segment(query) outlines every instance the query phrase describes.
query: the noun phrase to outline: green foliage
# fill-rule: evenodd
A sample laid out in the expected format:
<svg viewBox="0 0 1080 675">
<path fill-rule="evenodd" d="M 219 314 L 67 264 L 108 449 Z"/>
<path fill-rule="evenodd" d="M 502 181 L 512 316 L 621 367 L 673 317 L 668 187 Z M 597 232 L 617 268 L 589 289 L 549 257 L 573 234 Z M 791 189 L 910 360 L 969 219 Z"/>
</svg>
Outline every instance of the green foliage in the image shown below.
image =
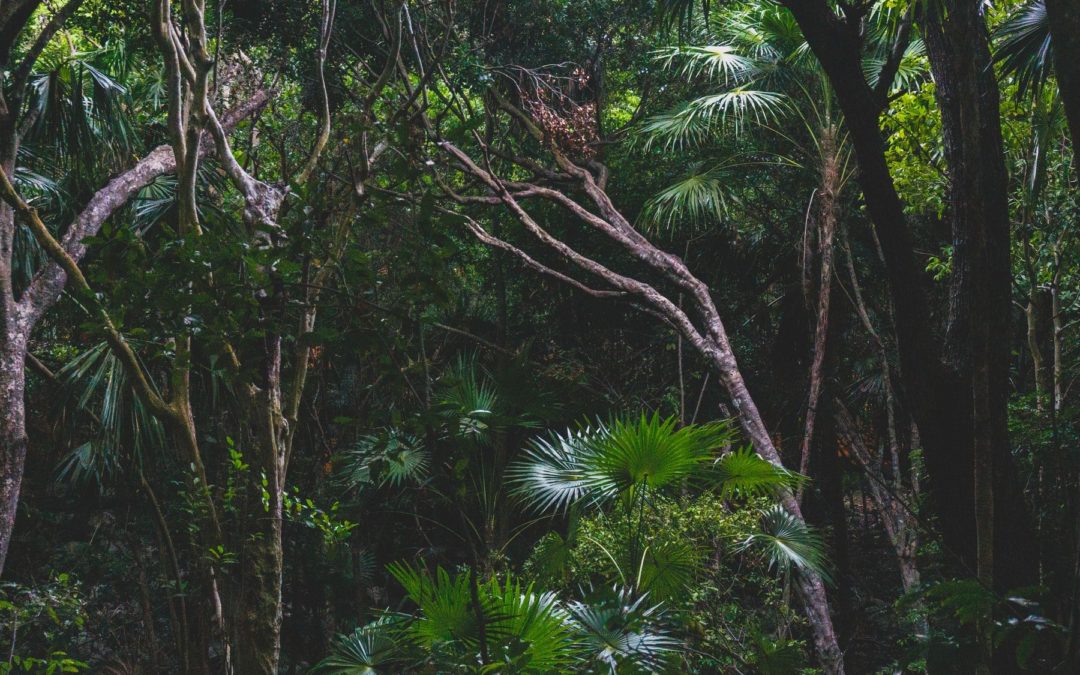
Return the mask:
<svg viewBox="0 0 1080 675">
<path fill-rule="evenodd" d="M 357 628 L 351 633 L 337 635 L 333 642 L 330 655 L 318 663 L 310 672 L 314 674 L 321 673 L 328 675 L 375 675 L 381 671 L 386 673 L 390 668 L 401 667 L 407 650 L 401 644 L 402 617 L 388 614 L 373 622 Z"/>
<path fill-rule="evenodd" d="M 828 567 L 824 553 L 824 544 L 819 534 L 811 527 L 791 513 L 780 504 L 774 504 L 761 512 L 761 530 L 750 535 L 743 545 L 748 548 L 752 546 L 760 547 L 768 556 L 770 563 L 786 575 L 794 568 L 803 571 L 813 571 L 827 580 L 829 579 Z"/>
<path fill-rule="evenodd" d="M 312 672 L 346 674 L 379 672 L 379 668 L 397 667 L 401 673 L 433 668 L 441 672 L 523 673 L 574 672 L 592 673 L 639 672 L 667 672 L 680 642 L 665 633 L 663 610 L 623 587 L 591 593 L 587 600 L 560 601 L 553 592 L 541 593 L 515 579 L 480 581 L 469 571 L 453 575 L 440 567 L 434 574 L 399 562 L 388 569 L 418 609 L 414 616 L 390 614 L 335 640 L 332 654 L 318 664 Z"/>
<path fill-rule="evenodd" d="M 418 438 L 407 433 L 393 429 L 387 429 L 378 435 L 365 435 L 360 437 L 352 449 L 340 454 L 337 459 L 337 481 L 349 491 L 364 485 L 370 485 L 399 487 L 406 482 L 422 482 L 426 476 L 429 463 L 429 455 Z"/>
<path fill-rule="evenodd" d="M 709 462 L 716 449 L 732 441 L 731 424 L 723 423 L 678 428 L 676 418 L 662 419 L 657 413 L 650 416 L 643 414 L 638 419 L 618 420 L 534 440 L 523 459 L 509 469 L 507 475 L 517 494 L 537 511 L 562 511 L 580 501 L 599 505 L 618 497 L 632 500 L 636 493 L 667 488 L 689 477 Z"/>
<path fill-rule="evenodd" d="M 0 647 L 9 658 L 0 662 L 0 673 L 34 673 L 46 675 L 81 672 L 89 668 L 88 664 L 71 656 L 67 651 L 85 630 L 87 619 L 84 594 L 81 584 L 67 573 L 53 574 L 48 582 L 33 587 L 7 582 L 0 587 Z"/>
<path fill-rule="evenodd" d="M 328 510 L 316 505 L 313 499 L 301 497 L 299 488 L 294 486 L 291 491 L 286 491 L 281 495 L 283 512 L 288 519 L 305 527 L 318 531 L 322 537 L 324 545 L 330 547 L 345 541 L 351 532 L 358 524 L 342 518 L 338 514 L 341 505 L 336 501 L 331 504 Z M 262 486 L 261 497 L 264 511 L 269 511 L 271 498 L 267 477 L 263 475 L 261 479 Z"/>
<path fill-rule="evenodd" d="M 1052 71 L 1053 55 L 1049 21 L 1044 0 L 1029 0 L 1014 11 L 995 31 L 996 47 L 994 59 L 1000 63 L 1003 74 L 1015 75 L 1018 93 L 1021 97 L 1028 92 L 1037 97 Z"/>
<path fill-rule="evenodd" d="M 775 496 L 781 490 L 793 488 L 805 480 L 803 476 L 771 463 L 757 455 L 751 448 L 745 447 L 724 454 L 713 463 L 711 479 L 718 485 L 721 496 L 751 498 L 765 496 Z"/>
<path fill-rule="evenodd" d="M 644 590 L 654 603 L 662 601 L 674 628 L 689 642 L 683 667 L 692 672 L 705 672 L 733 665 L 740 667 L 769 658 L 761 651 L 775 640 L 777 649 L 790 658 L 806 662 L 800 645 L 779 639 L 772 631 L 795 620 L 782 606 L 783 586 L 770 574 L 768 561 L 759 547 L 744 548 L 741 544 L 760 529 L 760 515 L 756 508 L 731 509 L 729 503 L 713 492 L 683 497 L 655 497 L 645 509 L 643 531 L 647 546 L 636 559 L 630 559 L 635 531 L 632 518 L 624 514 L 596 513 L 572 520 L 566 537 L 550 532 L 537 544 L 522 571 L 539 583 L 569 594 L 580 588 L 601 588 L 626 581 Z M 751 506 L 764 503 L 759 499 L 750 502 Z"/>
</svg>

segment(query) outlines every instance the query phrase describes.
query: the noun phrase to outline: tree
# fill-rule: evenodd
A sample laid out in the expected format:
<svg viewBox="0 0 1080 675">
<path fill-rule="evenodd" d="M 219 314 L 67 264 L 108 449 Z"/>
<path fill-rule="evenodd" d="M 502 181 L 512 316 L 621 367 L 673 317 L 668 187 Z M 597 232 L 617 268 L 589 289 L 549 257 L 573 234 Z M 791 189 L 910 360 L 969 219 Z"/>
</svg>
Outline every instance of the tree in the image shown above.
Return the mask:
<svg viewBox="0 0 1080 675">
<path fill-rule="evenodd" d="M 508 180 L 481 166 L 475 159 L 429 126 L 436 148 L 466 180 L 478 184 L 482 194 L 464 194 L 447 179 L 435 177 L 445 192 L 458 204 L 504 205 L 533 237 L 575 267 L 601 280 L 607 288 L 595 289 L 540 262 L 517 247 L 491 234 L 469 215 L 462 214 L 466 226 L 480 241 L 518 257 L 526 266 L 559 279 L 595 297 L 622 297 L 632 300 L 670 324 L 711 364 L 734 404 L 741 427 L 757 452 L 768 461 L 782 468 L 782 462 L 741 374 L 724 326 L 707 287 L 689 271 L 681 259 L 658 249 L 635 229 L 611 201 L 604 188 L 608 179 L 606 168 L 595 160 L 579 163 L 570 159 L 566 152 L 585 152 L 580 135 L 588 139 L 588 126 L 579 118 L 570 122 L 542 99 L 532 99 L 533 117 L 527 114 L 496 91 L 489 93 L 494 102 L 487 115 L 507 118 L 525 129 L 528 140 L 545 148 L 555 162 L 551 168 L 541 165 L 511 149 L 480 144 L 478 150 L 489 167 L 494 156 L 548 180 L 572 185 L 600 215 L 595 214 L 563 191 L 540 183 Z M 660 277 L 666 279 L 690 297 L 700 324 L 654 285 L 620 273 L 583 254 L 547 231 L 521 203 L 528 199 L 540 200 L 559 206 L 579 222 L 602 235 Z M 819 657 L 830 672 L 843 672 L 842 656 L 837 645 L 821 576 L 811 571 L 799 576 L 798 589 L 814 634 Z M 796 518 L 802 517 L 793 493 L 787 493 L 782 504 Z M 581 114 L 572 103 L 570 114 Z"/>
</svg>

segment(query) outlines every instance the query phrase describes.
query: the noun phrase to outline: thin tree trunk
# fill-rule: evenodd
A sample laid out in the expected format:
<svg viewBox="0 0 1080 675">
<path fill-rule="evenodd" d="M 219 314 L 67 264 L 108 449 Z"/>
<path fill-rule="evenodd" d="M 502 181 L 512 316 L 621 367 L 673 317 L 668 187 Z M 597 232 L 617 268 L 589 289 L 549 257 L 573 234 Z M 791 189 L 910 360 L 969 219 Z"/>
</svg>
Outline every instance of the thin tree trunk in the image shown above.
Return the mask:
<svg viewBox="0 0 1080 675">
<path fill-rule="evenodd" d="M 282 545 L 286 428 L 281 399 L 281 337 L 271 335 L 267 340 L 266 359 L 263 386 L 255 397 L 254 422 L 257 426 L 258 466 L 268 483 L 263 489 L 262 505 L 254 515 L 255 533 L 245 544 L 243 577 L 238 602 L 235 635 L 237 673 L 256 675 L 273 675 L 277 673 L 280 654 L 280 638 L 283 613 L 282 604 L 283 550 Z"/>
<path fill-rule="evenodd" d="M 840 170 L 835 128 L 830 127 L 822 130 L 819 142 L 822 162 L 819 204 L 819 216 L 815 219 L 817 223 L 818 256 L 819 268 L 817 309 L 813 342 L 812 361 L 809 376 L 809 390 L 804 429 L 801 445 L 800 473 L 808 476 L 817 412 L 821 397 L 828 330 L 833 268 L 834 247 L 833 243 L 837 220 L 837 205 L 840 177 Z M 800 502 L 802 498 L 801 486 L 797 495 Z"/>
<path fill-rule="evenodd" d="M 1063 312 L 1060 300 L 1060 290 L 1059 283 L 1060 271 L 1055 273 L 1051 289 L 1052 343 L 1052 389 L 1053 395 L 1052 408 L 1055 414 L 1055 422 L 1058 413 L 1062 410 L 1064 395 L 1064 368 L 1062 350 L 1065 327 Z M 1059 267 L 1058 255 L 1055 251 L 1055 266 Z"/>
<path fill-rule="evenodd" d="M 1042 414 L 1046 411 L 1048 398 L 1052 395 L 1047 366 L 1040 338 L 1041 327 L 1044 322 L 1043 309 L 1043 297 L 1039 290 L 1037 274 L 1030 238 L 1025 228 L 1023 235 L 1023 259 L 1028 278 L 1027 304 L 1025 308 L 1026 336 L 1034 374 L 1036 402 L 1037 411 Z M 1026 222 L 1021 226 L 1026 228 Z"/>
<path fill-rule="evenodd" d="M 875 458 L 867 447 L 857 426 L 846 407 L 838 403 L 835 415 L 838 433 L 846 442 L 855 460 L 867 475 L 870 493 L 889 540 L 896 554 L 904 591 L 910 592 L 918 587 L 920 580 L 915 553 L 918 545 L 918 532 L 912 515 L 907 512 L 907 507 L 901 500 L 899 494 L 892 491 L 880 470 L 880 458 Z"/>
</svg>

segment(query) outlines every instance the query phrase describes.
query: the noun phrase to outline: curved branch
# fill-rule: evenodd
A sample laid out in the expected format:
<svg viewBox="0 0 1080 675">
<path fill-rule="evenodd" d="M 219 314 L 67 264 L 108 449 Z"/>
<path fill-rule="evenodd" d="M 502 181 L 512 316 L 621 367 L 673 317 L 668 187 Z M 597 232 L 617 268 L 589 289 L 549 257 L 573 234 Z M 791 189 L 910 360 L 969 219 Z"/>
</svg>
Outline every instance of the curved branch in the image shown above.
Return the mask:
<svg viewBox="0 0 1080 675">
<path fill-rule="evenodd" d="M 85 240 L 97 234 L 104 222 L 141 190 L 161 176 L 176 171 L 176 159 L 169 144 L 157 147 L 130 169 L 114 178 L 104 187 L 97 191 L 66 231 L 60 243 L 66 255 L 76 262 L 80 261 L 86 252 Z M 67 281 L 67 270 L 55 259 L 38 271 L 18 301 L 29 311 L 32 325 L 55 302 Z M 263 108 L 269 100 L 271 92 L 263 90 L 257 92 L 247 101 L 229 112 L 222 121 L 222 128 L 231 129 L 243 119 Z M 198 151 L 201 157 L 210 151 L 212 145 L 208 140 L 200 144 Z"/>
</svg>

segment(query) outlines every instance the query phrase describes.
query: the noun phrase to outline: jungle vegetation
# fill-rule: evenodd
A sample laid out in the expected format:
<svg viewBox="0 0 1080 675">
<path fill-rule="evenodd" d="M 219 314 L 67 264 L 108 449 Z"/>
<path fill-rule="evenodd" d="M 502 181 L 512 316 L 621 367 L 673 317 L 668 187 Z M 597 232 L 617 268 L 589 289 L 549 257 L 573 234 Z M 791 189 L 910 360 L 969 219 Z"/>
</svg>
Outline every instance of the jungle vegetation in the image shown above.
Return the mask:
<svg viewBox="0 0 1080 675">
<path fill-rule="evenodd" d="M 0 673 L 216 674 L 535 673 L 1080 673 L 1080 2 L 1050 0 L 0 0 Z"/>
</svg>

